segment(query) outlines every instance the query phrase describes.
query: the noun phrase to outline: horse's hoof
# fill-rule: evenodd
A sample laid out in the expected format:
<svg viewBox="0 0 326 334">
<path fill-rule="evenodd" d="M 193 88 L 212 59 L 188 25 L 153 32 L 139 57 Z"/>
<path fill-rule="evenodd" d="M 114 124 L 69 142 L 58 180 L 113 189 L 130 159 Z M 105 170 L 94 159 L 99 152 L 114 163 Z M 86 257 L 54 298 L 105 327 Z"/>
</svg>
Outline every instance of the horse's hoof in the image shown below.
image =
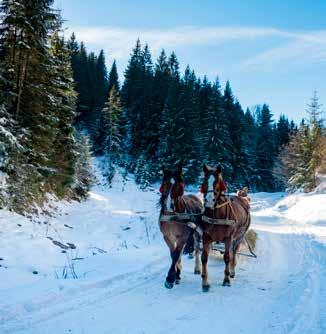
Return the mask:
<svg viewBox="0 0 326 334">
<path fill-rule="evenodd" d="M 167 281 L 165 281 L 165 287 L 168 289 L 172 289 L 174 284 Z"/>
<path fill-rule="evenodd" d="M 203 285 L 202 288 L 203 293 L 204 292 L 208 292 L 210 289 L 210 285 Z"/>
<path fill-rule="evenodd" d="M 227 286 L 230 287 L 231 286 L 231 282 L 228 280 L 224 280 L 223 282 L 223 286 Z"/>
<path fill-rule="evenodd" d="M 179 279 L 176 279 L 175 284 L 180 284 L 181 280 L 181 278 L 177 278 Z"/>
<path fill-rule="evenodd" d="M 195 275 L 200 275 L 201 273 L 201 271 L 197 269 L 195 269 L 194 272 Z"/>
<path fill-rule="evenodd" d="M 230 274 L 230 278 L 232 278 L 232 279 L 235 277 L 235 273 L 231 273 L 233 274 Z"/>
</svg>

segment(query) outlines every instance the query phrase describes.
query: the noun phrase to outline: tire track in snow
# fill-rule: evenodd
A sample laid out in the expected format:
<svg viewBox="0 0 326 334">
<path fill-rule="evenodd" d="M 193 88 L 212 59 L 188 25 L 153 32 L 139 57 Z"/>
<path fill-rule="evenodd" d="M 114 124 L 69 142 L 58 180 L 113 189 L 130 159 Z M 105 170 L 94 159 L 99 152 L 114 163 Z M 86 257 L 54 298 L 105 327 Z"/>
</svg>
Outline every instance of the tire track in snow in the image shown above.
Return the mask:
<svg viewBox="0 0 326 334">
<path fill-rule="evenodd" d="M 10 333 L 27 329 L 31 326 L 59 316 L 65 313 L 76 310 L 80 307 L 92 305 L 104 300 L 127 293 L 133 290 L 145 285 L 155 277 L 163 275 L 166 268 L 162 269 L 162 263 L 166 264 L 170 261 L 168 257 L 163 257 L 150 263 L 144 267 L 138 270 L 114 276 L 108 279 L 101 280 L 90 284 L 64 290 L 59 293 L 54 293 L 46 296 L 39 300 L 27 300 L 9 309 L 5 306 L 1 305 L 0 329 L 2 333 Z"/>
<path fill-rule="evenodd" d="M 133 328 L 127 326 L 139 326 L 132 333 L 165 333 L 170 330 L 175 333 L 194 332 L 219 328 L 221 333 L 235 332 L 252 333 L 323 333 L 324 318 L 320 301 L 323 295 L 320 285 L 321 268 L 321 261 L 325 261 L 325 248 L 319 253 L 317 246 L 308 236 L 296 234 L 293 226 L 293 234 L 259 233 L 257 260 L 243 259 L 239 262 L 236 278 L 231 288 L 221 287 L 224 265 L 211 259 L 209 264 L 212 284 L 212 291 L 206 295 L 201 292 L 199 277 L 192 274 L 193 262 L 185 260 L 185 274 L 181 285 L 170 291 L 163 288 L 163 284 L 170 261 L 167 257 L 154 261 L 142 269 L 73 289 L 69 289 L 61 293 L 51 302 L 51 295 L 37 301 L 27 301 L 14 310 L 11 317 L 4 318 L 0 324 L 6 334 L 21 331 L 25 333 L 45 333 L 44 328 L 57 328 L 57 333 L 63 333 L 69 325 L 69 319 L 74 318 L 81 319 L 74 329 L 79 334 L 83 328 L 88 334 L 94 325 L 89 318 L 93 317 L 105 325 L 106 333 L 124 333 Z M 129 324 L 119 319 L 120 312 L 127 312 Z M 223 322 L 223 319 L 238 319 L 234 322 Z M 160 322 L 162 328 L 154 327 L 156 322 Z M 95 328 L 90 332 L 103 333 Z M 135 313 L 130 315 L 129 308 Z M 113 318 L 107 319 L 108 314 Z"/>
</svg>

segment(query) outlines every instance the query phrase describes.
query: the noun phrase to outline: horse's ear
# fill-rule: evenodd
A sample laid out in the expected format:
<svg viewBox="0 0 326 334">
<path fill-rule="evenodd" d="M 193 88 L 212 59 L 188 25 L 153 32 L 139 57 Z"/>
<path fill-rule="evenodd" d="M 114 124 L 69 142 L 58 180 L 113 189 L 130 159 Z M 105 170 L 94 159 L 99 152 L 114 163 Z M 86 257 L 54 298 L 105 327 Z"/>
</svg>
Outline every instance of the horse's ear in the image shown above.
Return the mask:
<svg viewBox="0 0 326 334">
<path fill-rule="evenodd" d="M 205 164 L 203 164 L 203 172 L 205 173 L 209 172 L 207 171 L 209 170 L 207 165 Z"/>
<path fill-rule="evenodd" d="M 219 175 L 222 171 L 222 167 L 219 163 L 216 167 L 216 171 Z"/>
</svg>

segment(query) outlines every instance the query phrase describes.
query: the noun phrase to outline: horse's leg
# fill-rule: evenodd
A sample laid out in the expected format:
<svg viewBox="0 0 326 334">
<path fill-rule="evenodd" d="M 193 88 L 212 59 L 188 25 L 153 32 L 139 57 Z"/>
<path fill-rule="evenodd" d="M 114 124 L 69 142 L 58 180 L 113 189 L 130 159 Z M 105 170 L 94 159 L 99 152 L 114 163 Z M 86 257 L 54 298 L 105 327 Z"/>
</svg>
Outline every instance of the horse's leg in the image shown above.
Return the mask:
<svg viewBox="0 0 326 334">
<path fill-rule="evenodd" d="M 186 227 L 182 234 L 184 236 L 177 240 L 176 251 L 177 249 L 180 253 L 179 258 L 176 264 L 176 279 L 175 283 L 178 284 L 180 284 L 181 278 L 182 262 L 181 262 L 183 251 L 189 237 L 190 231 L 188 231 L 188 227 L 187 229 Z"/>
<path fill-rule="evenodd" d="M 176 277 L 175 284 L 180 284 L 181 278 L 181 272 L 182 268 L 181 259 L 181 255 L 180 255 L 179 259 L 176 264 Z"/>
<path fill-rule="evenodd" d="M 195 274 L 199 275 L 201 272 L 201 268 L 200 251 L 200 236 L 198 232 L 195 232 L 194 235 L 194 239 L 195 257 L 195 263 L 194 274 Z"/>
<path fill-rule="evenodd" d="M 165 287 L 171 289 L 173 286 L 177 278 L 177 264 L 180 259 L 181 253 L 185 242 L 180 242 L 180 240 L 178 240 L 177 243 L 177 245 L 172 253 L 171 252 L 172 263 L 167 276 L 165 284 Z M 179 276 L 180 278 L 180 274 L 179 272 Z"/>
<path fill-rule="evenodd" d="M 172 261 L 171 267 L 170 266 L 169 273 L 171 269 L 172 268 L 176 266 L 173 266 L 173 254 L 175 250 L 175 242 L 173 241 L 165 235 L 164 234 L 164 239 L 169 248 L 170 252 L 170 254 Z M 170 283 L 166 280 L 165 283 L 165 287 L 170 288 L 174 287 L 173 286 L 173 282 L 172 284 Z"/>
<path fill-rule="evenodd" d="M 202 286 L 203 292 L 208 292 L 210 288 L 210 284 L 208 274 L 208 259 L 211 241 L 210 238 L 204 235 L 203 238 L 203 249 L 201 257 L 202 265 Z"/>
<path fill-rule="evenodd" d="M 235 277 L 235 269 L 237 262 L 237 253 L 240 247 L 241 243 L 241 242 L 236 244 L 233 250 L 233 255 L 232 259 L 230 263 L 230 277 L 233 278 Z"/>
<path fill-rule="evenodd" d="M 225 242 L 225 251 L 224 256 L 225 268 L 224 275 L 223 286 L 231 286 L 230 273 L 230 263 L 233 259 L 233 252 L 232 245 L 233 247 L 233 242 L 231 238 L 228 238 Z"/>
</svg>

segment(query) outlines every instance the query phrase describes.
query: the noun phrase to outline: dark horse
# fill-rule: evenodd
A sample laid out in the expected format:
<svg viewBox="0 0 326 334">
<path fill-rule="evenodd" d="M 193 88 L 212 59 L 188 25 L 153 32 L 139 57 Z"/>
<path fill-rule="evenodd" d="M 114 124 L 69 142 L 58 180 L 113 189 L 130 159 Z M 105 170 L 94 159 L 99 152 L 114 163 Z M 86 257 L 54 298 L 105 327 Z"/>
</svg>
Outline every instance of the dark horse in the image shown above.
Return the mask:
<svg viewBox="0 0 326 334">
<path fill-rule="evenodd" d="M 172 289 L 174 283 L 179 284 L 181 277 L 181 256 L 183 249 L 189 238 L 195 237 L 195 265 L 194 274 L 200 274 L 200 254 L 199 245 L 200 237 L 196 229 L 200 221 L 200 217 L 203 209 L 202 201 L 195 195 L 184 195 L 184 182 L 182 174 L 182 168 L 179 164 L 176 170 L 171 170 L 163 167 L 163 180 L 160 189 L 161 195 L 160 202 L 161 208 L 159 220 L 160 229 L 163 235 L 164 239 L 170 250 L 172 261 L 165 283 L 166 288 Z M 167 203 L 170 198 L 170 204 Z"/>
<path fill-rule="evenodd" d="M 230 286 L 231 282 L 230 278 L 234 278 L 235 274 L 236 258 L 236 254 L 243 239 L 250 225 L 250 220 L 249 205 L 247 201 L 241 197 L 237 196 L 225 196 L 221 190 L 222 170 L 221 165 L 214 168 L 204 165 L 203 168 L 205 176 L 202 185 L 201 190 L 204 196 L 204 213 L 202 219 L 203 236 L 202 269 L 202 287 L 203 291 L 208 291 L 210 287 L 208 272 L 208 258 L 211 242 L 221 242 L 225 244 L 224 261 L 225 265 L 223 286 Z M 208 198 L 208 194 L 212 194 L 211 198 Z M 212 185 L 208 184 L 212 179 Z"/>
</svg>

